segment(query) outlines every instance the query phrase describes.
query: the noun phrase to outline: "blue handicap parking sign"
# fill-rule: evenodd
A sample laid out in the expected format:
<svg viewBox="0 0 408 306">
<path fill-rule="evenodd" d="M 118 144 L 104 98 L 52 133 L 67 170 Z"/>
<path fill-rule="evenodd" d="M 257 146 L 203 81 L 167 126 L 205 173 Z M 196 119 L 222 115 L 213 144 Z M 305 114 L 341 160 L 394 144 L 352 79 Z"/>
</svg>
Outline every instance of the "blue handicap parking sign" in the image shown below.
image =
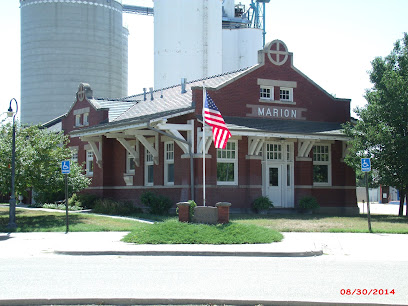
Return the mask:
<svg viewBox="0 0 408 306">
<path fill-rule="evenodd" d="M 370 158 L 362 158 L 361 161 L 361 171 L 363 172 L 367 172 L 371 171 L 371 165 Z"/>
<path fill-rule="evenodd" d="M 69 174 L 70 172 L 70 161 L 68 160 L 64 161 L 62 161 L 61 170 L 63 175 L 64 174 Z"/>
</svg>

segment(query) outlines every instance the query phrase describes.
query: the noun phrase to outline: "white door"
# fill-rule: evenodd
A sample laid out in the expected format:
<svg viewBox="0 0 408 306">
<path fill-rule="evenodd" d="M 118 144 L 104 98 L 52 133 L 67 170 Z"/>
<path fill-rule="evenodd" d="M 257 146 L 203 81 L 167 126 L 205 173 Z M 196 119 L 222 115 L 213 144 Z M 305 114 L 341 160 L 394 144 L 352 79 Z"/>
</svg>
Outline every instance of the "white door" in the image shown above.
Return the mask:
<svg viewBox="0 0 408 306">
<path fill-rule="evenodd" d="M 267 195 L 273 203 L 274 207 L 282 207 L 282 166 L 280 165 L 274 165 L 272 166 L 268 166 L 267 169 Z"/>
</svg>

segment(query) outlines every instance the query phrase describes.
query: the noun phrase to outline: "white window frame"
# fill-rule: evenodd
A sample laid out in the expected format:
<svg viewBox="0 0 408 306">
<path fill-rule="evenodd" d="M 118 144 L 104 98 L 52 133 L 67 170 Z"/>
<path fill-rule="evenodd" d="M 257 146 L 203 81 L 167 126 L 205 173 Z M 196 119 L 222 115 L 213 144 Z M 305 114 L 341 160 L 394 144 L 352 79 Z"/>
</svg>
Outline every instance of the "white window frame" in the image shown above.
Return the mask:
<svg viewBox="0 0 408 306">
<path fill-rule="evenodd" d="M 265 157 L 267 161 L 271 161 L 280 162 L 284 160 L 284 156 L 285 152 L 284 148 L 284 144 L 277 142 L 267 142 L 265 146 Z M 280 150 L 275 150 L 275 145 L 277 149 L 279 146 L 280 148 Z M 270 150 L 270 146 L 272 146 L 272 150 Z"/>
<path fill-rule="evenodd" d="M 279 98 L 280 101 L 289 102 L 293 102 L 293 88 L 285 87 L 280 87 Z M 281 96 L 281 91 L 288 91 L 289 95 L 289 98 L 287 99 L 282 99 Z"/>
<path fill-rule="evenodd" d="M 94 152 L 91 150 L 86 150 L 86 175 L 89 176 L 93 176 L 93 170 L 95 165 L 94 164 Z"/>
<path fill-rule="evenodd" d="M 132 154 L 131 154 L 126 150 L 125 149 L 126 155 L 126 174 L 135 174 L 135 169 L 136 167 L 134 158 Z M 133 146 L 133 149 L 135 149 L 135 146 Z M 133 170 L 132 168 L 133 165 Z"/>
<path fill-rule="evenodd" d="M 226 149 L 217 149 L 217 170 L 218 168 L 218 164 L 221 163 L 233 163 L 234 169 L 234 177 L 233 181 L 219 181 L 218 178 L 218 174 L 217 177 L 217 185 L 238 185 L 238 141 L 236 140 L 232 140 L 230 139 L 227 143 Z M 228 151 L 232 153 L 233 152 L 235 152 L 234 157 L 228 156 Z M 233 145 L 236 147 L 233 149 L 229 148 Z"/>
<path fill-rule="evenodd" d="M 82 114 L 76 114 L 75 117 L 75 126 L 82 126 L 81 120 Z"/>
<path fill-rule="evenodd" d="M 78 150 L 72 150 L 71 155 L 72 153 L 71 157 L 71 161 L 74 163 L 78 163 Z"/>
<path fill-rule="evenodd" d="M 145 150 L 145 171 L 145 186 L 153 186 L 154 184 L 154 159 L 153 154 L 150 153 L 146 147 Z M 148 181 L 149 177 L 148 175 L 149 167 L 153 167 L 153 181 L 151 182 Z"/>
<path fill-rule="evenodd" d="M 269 101 L 273 101 L 274 99 L 274 88 L 275 87 L 271 86 L 260 85 L 260 100 Z M 263 93 L 264 89 L 265 91 L 269 90 L 269 94 Z M 268 98 L 267 94 L 268 95 L 270 96 Z"/>
<path fill-rule="evenodd" d="M 332 179 L 331 152 L 331 144 L 324 143 L 320 143 L 313 146 L 313 158 L 312 156 L 313 162 L 313 168 L 314 170 L 314 166 L 321 165 L 326 165 L 327 167 L 327 182 L 315 182 L 313 177 L 313 185 L 316 186 L 331 186 L 332 184 Z M 317 147 L 327 147 L 328 149 L 326 154 L 326 152 L 322 153 L 317 153 L 316 151 Z M 317 158 L 317 156 L 322 156 L 326 155 L 327 153 L 327 160 L 321 160 L 321 158 Z"/>
<path fill-rule="evenodd" d="M 166 141 L 168 142 L 164 142 L 164 181 L 165 185 L 174 185 L 174 151 L 175 147 L 174 145 L 174 141 Z M 169 181 L 169 166 L 173 164 L 173 182 Z"/>
<path fill-rule="evenodd" d="M 89 124 L 89 119 L 88 121 L 89 117 L 89 113 L 84 113 L 83 116 L 83 120 L 82 125 L 88 126 Z"/>
</svg>

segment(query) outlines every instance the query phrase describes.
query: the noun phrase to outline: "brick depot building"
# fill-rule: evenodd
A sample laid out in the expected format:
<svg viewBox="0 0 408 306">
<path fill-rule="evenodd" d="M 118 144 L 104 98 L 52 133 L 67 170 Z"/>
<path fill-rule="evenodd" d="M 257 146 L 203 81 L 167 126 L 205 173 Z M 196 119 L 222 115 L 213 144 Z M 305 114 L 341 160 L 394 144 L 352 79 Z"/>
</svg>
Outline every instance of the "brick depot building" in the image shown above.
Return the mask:
<svg viewBox="0 0 408 306">
<path fill-rule="evenodd" d="M 182 82 L 176 86 L 162 89 L 146 91 L 142 94 L 116 100 L 95 99 L 89 84 L 80 84 L 76 100 L 69 111 L 62 119 L 62 129 L 70 135 L 70 145 L 78 162 L 85 163 L 86 175 L 92 178 L 92 183 L 86 192 L 121 200 L 129 200 L 140 206 L 140 195 L 147 190 L 170 197 L 175 203 L 194 199 L 200 206 L 203 202 L 203 147 L 205 151 L 206 191 L 206 204 L 212 206 L 221 201 L 231 202 L 231 211 L 249 211 L 252 202 L 259 196 L 268 196 L 277 208 L 295 209 L 301 196 L 310 195 L 315 196 L 323 212 L 357 214 L 355 179 L 354 171 L 343 162 L 347 146 L 347 139 L 341 131 L 341 124 L 350 121 L 350 100 L 334 98 L 293 66 L 293 56 L 282 41 L 274 40 L 259 52 L 259 64 L 249 68 L 192 82 Z M 223 116 L 232 135 L 225 150 L 213 148 L 211 128 L 207 126 L 203 137 L 202 111 L 203 99 L 203 84 Z"/>
</svg>

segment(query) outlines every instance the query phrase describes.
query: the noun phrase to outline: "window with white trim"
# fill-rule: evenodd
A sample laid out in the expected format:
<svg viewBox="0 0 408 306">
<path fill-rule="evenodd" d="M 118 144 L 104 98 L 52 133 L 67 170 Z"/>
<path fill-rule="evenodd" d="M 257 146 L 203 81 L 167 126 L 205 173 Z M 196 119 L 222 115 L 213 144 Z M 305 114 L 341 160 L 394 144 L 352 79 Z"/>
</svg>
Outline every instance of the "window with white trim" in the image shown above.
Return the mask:
<svg viewBox="0 0 408 306">
<path fill-rule="evenodd" d="M 293 101 L 293 88 L 289 88 L 281 87 L 280 90 L 280 101 L 291 102 Z"/>
<path fill-rule="evenodd" d="M 261 85 L 260 88 L 260 98 L 262 99 L 269 100 L 273 100 L 274 98 L 274 87 L 272 86 L 265 86 Z"/>
<path fill-rule="evenodd" d="M 145 148 L 145 185 L 148 186 L 153 186 L 154 182 L 154 159 L 152 154 Z"/>
<path fill-rule="evenodd" d="M 135 160 L 132 154 L 130 154 L 126 149 L 126 173 L 129 174 L 135 174 Z M 135 149 L 135 147 L 132 148 Z"/>
<path fill-rule="evenodd" d="M 227 144 L 225 149 L 217 149 L 217 185 L 238 185 L 238 144 L 236 140 L 228 140 Z"/>
<path fill-rule="evenodd" d="M 282 144 L 274 143 L 267 143 L 266 146 L 266 159 L 269 160 L 282 160 Z"/>
<path fill-rule="evenodd" d="M 93 175 L 94 165 L 93 158 L 94 160 L 94 155 L 92 150 L 87 150 L 86 153 L 86 174 L 87 176 L 91 176 Z"/>
<path fill-rule="evenodd" d="M 172 142 L 165 142 L 164 145 L 164 176 L 165 184 L 168 185 L 174 185 L 174 142 L 170 141 Z"/>
<path fill-rule="evenodd" d="M 314 185 L 331 185 L 331 152 L 330 145 L 314 145 L 313 148 L 313 181 Z"/>
<path fill-rule="evenodd" d="M 82 126 L 81 117 L 82 115 L 81 114 L 77 114 L 76 116 L 75 114 L 75 126 Z"/>
<path fill-rule="evenodd" d="M 78 152 L 77 150 L 73 150 L 72 153 L 71 161 L 77 163 L 78 163 Z"/>
<path fill-rule="evenodd" d="M 89 125 L 89 120 L 88 122 L 89 114 L 90 113 L 84 113 L 83 116 L 83 123 L 82 121 L 83 125 Z"/>
</svg>

